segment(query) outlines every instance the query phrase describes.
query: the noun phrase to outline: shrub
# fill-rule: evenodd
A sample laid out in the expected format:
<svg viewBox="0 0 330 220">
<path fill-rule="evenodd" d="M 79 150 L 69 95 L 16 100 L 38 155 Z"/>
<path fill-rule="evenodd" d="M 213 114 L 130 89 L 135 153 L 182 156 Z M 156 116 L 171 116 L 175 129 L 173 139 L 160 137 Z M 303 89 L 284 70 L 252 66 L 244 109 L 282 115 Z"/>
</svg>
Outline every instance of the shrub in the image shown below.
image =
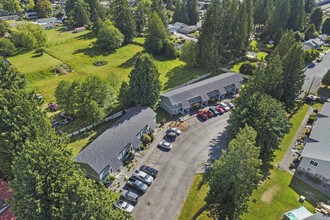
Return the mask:
<svg viewBox="0 0 330 220">
<path fill-rule="evenodd" d="M 151 141 L 151 137 L 147 134 L 143 134 L 142 137 L 142 142 L 145 144 L 149 144 Z"/>
<path fill-rule="evenodd" d="M 128 152 L 128 157 L 130 158 L 134 158 L 135 154 L 134 156 L 134 153 L 131 151 Z"/>
<path fill-rule="evenodd" d="M 305 50 L 304 53 L 305 62 L 307 63 L 311 63 L 313 61 L 317 58 L 319 57 L 320 53 L 320 52 L 315 49 L 314 47 L 313 49 L 309 50 Z"/>
<path fill-rule="evenodd" d="M 296 172 L 299 174 L 297 175 L 302 175 L 304 173 L 300 170 Z"/>
<path fill-rule="evenodd" d="M 155 134 L 154 133 L 150 133 L 149 135 L 151 139 L 151 142 L 154 141 L 155 137 Z"/>
<path fill-rule="evenodd" d="M 305 135 L 301 138 L 304 139 L 308 136 Z"/>
<path fill-rule="evenodd" d="M 252 76 L 253 72 L 256 68 L 254 64 L 248 63 L 243 63 L 239 69 L 239 72 L 243 74 Z"/>
<path fill-rule="evenodd" d="M 39 48 L 34 52 L 40 56 L 42 56 L 45 51 L 45 49 L 43 48 Z"/>
<path fill-rule="evenodd" d="M 53 66 L 51 69 L 51 71 L 57 74 L 62 74 L 66 75 L 70 73 L 71 71 L 70 67 L 66 64 L 58 64 L 60 65 Z"/>
<path fill-rule="evenodd" d="M 103 66 L 107 64 L 108 62 L 104 60 L 97 60 L 92 64 L 95 66 Z"/>
<path fill-rule="evenodd" d="M 200 108 L 200 104 L 199 103 L 195 103 L 193 106 L 196 110 Z"/>
<path fill-rule="evenodd" d="M 166 120 L 164 119 L 161 120 L 161 125 L 163 126 L 165 124 Z"/>
<path fill-rule="evenodd" d="M 127 159 L 125 160 L 124 161 L 124 165 L 127 165 L 131 162 L 129 161 L 131 160 Z"/>
<path fill-rule="evenodd" d="M 311 130 L 310 132 L 309 130 L 305 132 L 305 134 L 308 138 L 310 136 Z"/>
<path fill-rule="evenodd" d="M 16 49 L 15 45 L 9 40 L 4 38 L 0 38 L 0 56 L 12 56 Z"/>
<path fill-rule="evenodd" d="M 107 181 L 114 181 L 116 178 L 114 176 L 110 175 L 107 177 Z"/>
<path fill-rule="evenodd" d="M 308 120 L 311 124 L 312 123 L 314 122 L 316 118 L 315 115 L 310 115 Z"/>
<path fill-rule="evenodd" d="M 215 98 L 211 98 L 209 101 L 209 103 L 213 104 L 216 103 L 216 99 Z"/>
<path fill-rule="evenodd" d="M 325 43 L 330 43 L 330 37 L 328 37 L 325 39 Z"/>
</svg>

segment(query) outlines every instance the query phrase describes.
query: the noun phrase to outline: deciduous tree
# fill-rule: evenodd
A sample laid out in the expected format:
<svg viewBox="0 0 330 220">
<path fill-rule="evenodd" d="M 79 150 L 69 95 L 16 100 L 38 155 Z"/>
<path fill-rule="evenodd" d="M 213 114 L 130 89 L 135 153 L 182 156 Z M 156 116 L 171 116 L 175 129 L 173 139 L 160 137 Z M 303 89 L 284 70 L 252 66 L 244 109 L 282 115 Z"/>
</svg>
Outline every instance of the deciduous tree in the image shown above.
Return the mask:
<svg viewBox="0 0 330 220">
<path fill-rule="evenodd" d="M 4 38 L 0 38 L 0 56 L 6 57 L 8 56 L 12 56 L 16 49 L 15 45 L 8 39 Z"/>
<path fill-rule="evenodd" d="M 104 49 L 112 51 L 117 49 L 121 46 L 124 41 L 124 35 L 112 24 L 110 20 L 105 20 L 107 21 L 103 22 L 97 36 L 97 39 L 96 44 L 103 49 Z"/>
<path fill-rule="evenodd" d="M 2 20 L 0 20 L 0 37 L 4 37 L 4 35 L 8 32 L 9 28 L 9 27 L 8 23 Z"/>
<path fill-rule="evenodd" d="M 181 53 L 181 60 L 187 63 L 188 66 L 196 66 L 197 64 L 198 48 L 197 43 L 187 40 L 189 41 L 185 41 L 184 45 L 182 46 Z"/>
<path fill-rule="evenodd" d="M 208 181 L 210 189 L 205 199 L 206 202 L 210 211 L 210 215 L 216 219 L 238 219 L 240 215 L 247 211 L 249 199 L 254 189 L 256 189 L 262 177 L 260 169 L 261 162 L 258 158 L 260 153 L 260 148 L 256 146 L 256 140 L 257 132 L 251 127 L 247 126 L 242 129 L 239 129 L 239 132 L 233 140 L 229 144 L 227 151 L 222 150 L 222 156 L 212 165 L 211 170 L 210 177 Z"/>
<path fill-rule="evenodd" d="M 50 16 L 53 8 L 51 2 L 48 0 L 38 0 L 35 6 L 35 9 L 37 13 L 39 18 L 43 18 L 48 17 Z"/>
</svg>

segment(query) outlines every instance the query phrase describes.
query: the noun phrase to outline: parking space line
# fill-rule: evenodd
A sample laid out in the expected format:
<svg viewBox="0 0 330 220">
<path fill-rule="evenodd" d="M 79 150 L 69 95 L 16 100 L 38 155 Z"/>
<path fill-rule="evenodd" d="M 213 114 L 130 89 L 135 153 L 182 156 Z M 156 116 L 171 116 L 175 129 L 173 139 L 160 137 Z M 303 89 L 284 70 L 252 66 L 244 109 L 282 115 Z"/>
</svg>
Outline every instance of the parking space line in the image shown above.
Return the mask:
<svg viewBox="0 0 330 220">
<path fill-rule="evenodd" d="M 147 161 L 152 163 L 156 164 L 158 163 L 152 160 Z"/>
</svg>

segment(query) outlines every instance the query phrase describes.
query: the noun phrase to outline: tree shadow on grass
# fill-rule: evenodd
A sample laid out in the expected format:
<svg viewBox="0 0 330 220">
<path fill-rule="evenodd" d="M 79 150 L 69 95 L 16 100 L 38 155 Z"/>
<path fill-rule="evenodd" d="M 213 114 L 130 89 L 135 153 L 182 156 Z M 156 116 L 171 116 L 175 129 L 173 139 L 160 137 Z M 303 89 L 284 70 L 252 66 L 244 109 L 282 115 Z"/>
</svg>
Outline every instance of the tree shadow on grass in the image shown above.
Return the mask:
<svg viewBox="0 0 330 220">
<path fill-rule="evenodd" d="M 133 67 L 135 63 L 136 58 L 142 53 L 136 53 L 134 56 L 127 60 L 123 63 L 119 65 L 120 68 L 124 68 L 125 69 Z"/>
<path fill-rule="evenodd" d="M 78 49 L 73 52 L 73 54 L 83 53 L 84 54 L 92 58 L 99 56 L 107 56 L 115 52 L 116 51 L 107 51 L 102 49 L 94 44 L 92 45 L 94 46 L 81 49 Z"/>
<path fill-rule="evenodd" d="M 44 54 L 36 54 L 32 56 L 30 57 L 32 58 L 38 58 L 42 56 Z"/>
<path fill-rule="evenodd" d="M 168 79 L 168 80 L 164 85 L 164 90 L 168 90 L 187 82 L 189 80 L 191 80 L 208 72 L 205 69 L 201 68 L 190 68 L 186 66 L 182 65 L 180 66 L 178 66 L 170 70 L 166 75 L 166 76 Z"/>
<path fill-rule="evenodd" d="M 89 40 L 95 38 L 96 36 L 94 32 L 90 32 L 76 37 L 75 38 L 79 40 Z"/>
</svg>

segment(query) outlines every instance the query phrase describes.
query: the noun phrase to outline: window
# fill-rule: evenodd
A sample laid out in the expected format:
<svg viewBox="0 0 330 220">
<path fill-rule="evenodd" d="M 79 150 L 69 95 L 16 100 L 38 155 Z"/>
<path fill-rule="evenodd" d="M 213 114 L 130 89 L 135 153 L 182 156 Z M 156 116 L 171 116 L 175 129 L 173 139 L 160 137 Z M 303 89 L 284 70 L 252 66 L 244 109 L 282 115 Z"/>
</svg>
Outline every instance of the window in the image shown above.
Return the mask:
<svg viewBox="0 0 330 220">
<path fill-rule="evenodd" d="M 306 167 L 305 171 L 306 169 L 306 172 L 313 174 L 315 173 L 315 170 L 309 167 Z"/>
<path fill-rule="evenodd" d="M 316 162 L 312 160 L 311 159 L 310 164 L 317 167 L 318 166 L 318 162 Z"/>
</svg>

